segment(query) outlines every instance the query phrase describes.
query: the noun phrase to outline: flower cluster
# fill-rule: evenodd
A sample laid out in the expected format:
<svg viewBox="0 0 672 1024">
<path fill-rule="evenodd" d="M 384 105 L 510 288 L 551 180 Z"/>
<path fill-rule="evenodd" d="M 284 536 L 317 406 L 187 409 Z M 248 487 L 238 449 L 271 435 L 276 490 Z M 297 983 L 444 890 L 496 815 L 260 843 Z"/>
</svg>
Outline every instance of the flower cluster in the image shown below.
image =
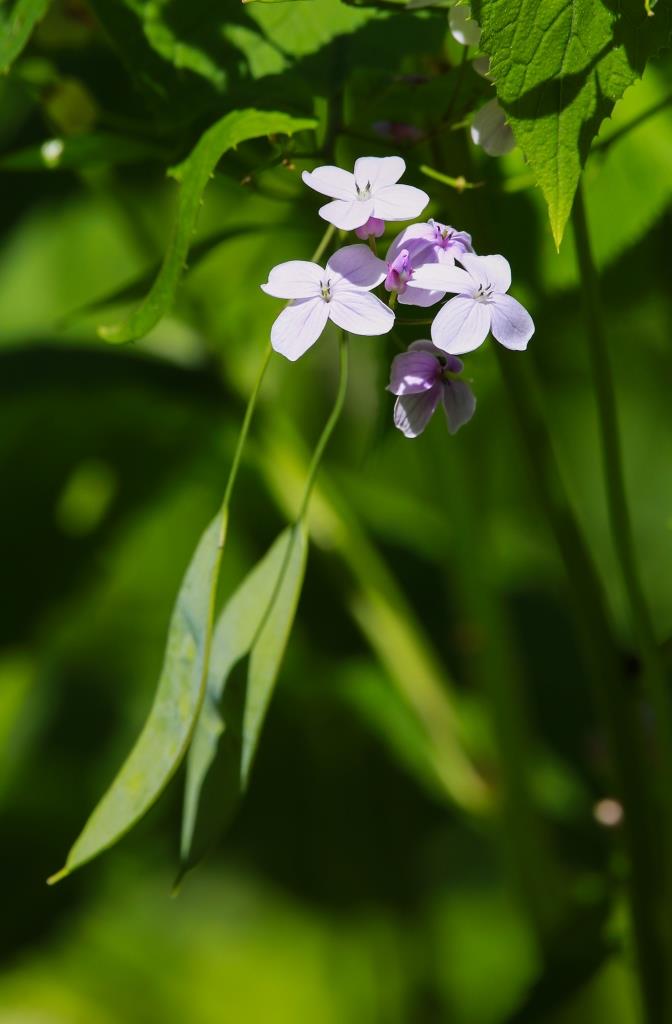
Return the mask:
<svg viewBox="0 0 672 1024">
<path fill-rule="evenodd" d="M 476 255 L 470 234 L 431 219 L 405 227 L 392 241 L 383 260 L 375 254 L 375 240 L 383 235 L 387 221 L 408 221 L 418 216 L 430 201 L 421 189 L 398 183 L 406 167 L 401 157 L 367 157 L 356 160 L 353 174 L 335 166 L 323 166 L 302 175 L 305 183 L 331 200 L 319 209 L 320 216 L 342 231 L 352 231 L 371 244 L 347 244 L 332 255 L 324 268 L 310 261 L 289 261 L 274 267 L 262 289 L 271 296 L 289 301 L 271 327 L 272 348 L 294 362 L 319 339 L 329 319 L 348 333 L 365 336 L 384 335 L 394 328 L 396 305 L 430 307 L 443 302 L 431 325 L 431 340 L 418 340 L 392 362 L 389 390 L 396 395 L 394 423 L 407 437 L 419 436 L 439 404 L 443 406 L 451 434 L 472 417 L 476 403 L 469 384 L 460 377 L 464 366 L 457 356 L 478 349 L 490 332 L 498 342 L 510 350 L 523 351 L 534 332 L 533 320 L 523 306 L 508 293 L 511 283 L 510 265 L 502 255 Z"/>
</svg>

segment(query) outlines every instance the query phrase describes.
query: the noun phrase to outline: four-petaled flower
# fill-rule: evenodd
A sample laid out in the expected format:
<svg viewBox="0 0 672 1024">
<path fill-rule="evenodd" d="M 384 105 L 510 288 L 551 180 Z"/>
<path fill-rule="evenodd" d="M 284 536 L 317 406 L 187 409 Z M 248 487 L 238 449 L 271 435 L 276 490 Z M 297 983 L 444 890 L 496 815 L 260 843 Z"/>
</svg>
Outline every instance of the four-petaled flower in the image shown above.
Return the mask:
<svg viewBox="0 0 672 1024">
<path fill-rule="evenodd" d="M 291 300 L 274 322 L 271 332 L 271 343 L 274 349 L 292 361 L 296 360 L 316 342 L 329 319 L 345 331 L 359 335 L 381 335 L 387 333 L 394 325 L 394 315 L 391 309 L 369 291 L 382 282 L 386 273 L 386 264 L 373 255 L 368 246 L 356 244 L 342 248 L 331 257 L 325 269 L 314 263 L 306 261 L 287 261 L 270 270 L 268 282 L 261 285 L 263 291 L 275 297 Z"/>
<path fill-rule="evenodd" d="M 465 253 L 457 257 L 464 268 L 439 264 L 427 264 L 419 268 L 408 283 L 408 288 L 437 289 L 457 294 L 444 305 L 432 323 L 431 332 L 433 343 L 443 351 L 453 354 L 463 354 L 479 348 L 491 330 L 496 340 L 510 350 L 524 350 L 534 332 L 534 324 L 530 315 L 517 300 L 506 294 L 511 284 L 511 273 L 508 261 L 501 255 L 480 256 Z"/>
<path fill-rule="evenodd" d="M 302 175 L 303 181 L 314 190 L 330 197 L 334 200 L 320 208 L 319 213 L 322 218 L 343 230 L 352 230 L 363 226 L 371 217 L 385 221 L 405 221 L 417 217 L 429 202 L 429 196 L 423 191 L 412 186 L 397 184 L 405 170 L 405 162 L 400 156 L 388 157 L 363 157 L 356 160 L 353 174 L 338 167 L 329 165 L 318 167 L 311 172 L 304 171 Z"/>
<path fill-rule="evenodd" d="M 463 369 L 462 361 L 437 349 L 430 341 L 422 340 L 413 343 L 406 352 L 396 356 L 392 363 L 388 390 L 398 396 L 394 408 L 394 424 L 406 437 L 413 438 L 422 433 L 440 402 L 443 406 L 447 421 L 449 433 L 453 434 L 472 417 L 476 406 L 476 400 L 468 383 L 457 378 Z"/>
</svg>

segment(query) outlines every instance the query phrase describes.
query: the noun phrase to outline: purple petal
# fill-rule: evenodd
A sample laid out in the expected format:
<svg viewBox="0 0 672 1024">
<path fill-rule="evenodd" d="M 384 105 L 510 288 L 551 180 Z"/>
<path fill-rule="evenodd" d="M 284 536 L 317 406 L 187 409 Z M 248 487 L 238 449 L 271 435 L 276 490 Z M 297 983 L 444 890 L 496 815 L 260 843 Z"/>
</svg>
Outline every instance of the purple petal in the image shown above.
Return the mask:
<svg viewBox="0 0 672 1024">
<path fill-rule="evenodd" d="M 497 341 L 509 349 L 520 351 L 526 349 L 527 345 L 535 330 L 533 319 L 525 308 L 515 299 L 508 295 L 496 295 L 490 305 L 492 321 L 492 332 Z"/>
<path fill-rule="evenodd" d="M 318 213 L 324 220 L 343 230 L 353 230 L 364 225 L 373 214 L 374 210 L 373 200 L 364 201 L 356 199 L 345 201 L 337 199 L 319 208 Z"/>
<path fill-rule="evenodd" d="M 403 230 L 395 237 L 390 245 L 386 255 L 386 262 L 391 263 L 404 248 L 415 254 L 426 248 L 430 253 L 435 237 L 435 232 L 433 226 L 425 221 L 411 225 Z M 412 241 L 416 246 L 409 245 Z"/>
<path fill-rule="evenodd" d="M 448 426 L 448 430 L 451 435 L 456 433 L 460 428 L 472 418 L 476 407 L 476 400 L 470 387 L 465 381 L 446 381 L 443 386 L 443 404 Z"/>
<path fill-rule="evenodd" d="M 405 162 L 400 156 L 382 157 L 363 157 L 356 160 L 354 167 L 354 176 L 356 183 L 363 189 L 370 184 L 372 193 L 388 185 L 394 185 L 401 177 L 405 170 Z"/>
<path fill-rule="evenodd" d="M 387 267 L 384 261 L 375 256 L 368 246 L 361 244 L 353 244 L 342 248 L 333 255 L 327 264 L 325 275 L 332 282 L 332 289 L 342 287 L 351 288 L 360 288 L 368 290 L 377 286 L 384 280 L 387 272 Z"/>
<path fill-rule="evenodd" d="M 409 288 L 422 288 L 428 290 L 437 290 L 453 293 L 471 293 L 474 289 L 474 280 L 468 272 L 456 266 L 444 264 L 425 264 L 415 271 L 413 277 L 408 283 Z"/>
<path fill-rule="evenodd" d="M 443 291 L 429 290 L 418 288 L 410 288 L 407 286 L 404 291 L 399 293 L 398 298 L 399 303 L 401 304 L 426 308 L 434 305 L 445 297 L 446 293 Z"/>
<path fill-rule="evenodd" d="M 437 347 L 450 354 L 460 354 L 472 351 L 480 346 L 487 336 L 490 329 L 490 306 L 466 296 L 459 295 L 448 301 L 439 312 L 433 322 L 431 329 L 432 340 Z"/>
<path fill-rule="evenodd" d="M 388 390 L 397 395 L 422 393 L 434 387 L 441 373 L 441 365 L 437 356 L 418 349 L 411 349 L 406 352 L 397 355 L 392 362 Z"/>
<path fill-rule="evenodd" d="M 267 294 L 277 298 L 296 299 L 318 296 L 324 271 L 315 262 L 297 261 L 288 261 L 276 266 L 270 271 L 267 284 L 261 284 L 261 289 Z"/>
<path fill-rule="evenodd" d="M 336 325 L 351 333 L 366 336 L 381 335 L 389 332 L 394 324 L 394 314 L 390 308 L 374 295 L 369 292 L 354 289 L 349 290 L 342 288 L 336 291 L 328 304 L 329 316 Z"/>
<path fill-rule="evenodd" d="M 371 216 L 364 225 L 355 230 L 356 236 L 365 241 L 371 237 L 378 238 L 384 234 L 385 230 L 385 221 Z"/>
<path fill-rule="evenodd" d="M 325 165 L 314 169 L 312 172 L 305 171 L 301 174 L 305 184 L 316 191 L 335 199 L 352 200 L 356 199 L 355 180 L 353 174 L 335 166 Z"/>
<path fill-rule="evenodd" d="M 421 393 L 403 395 L 397 398 L 394 409 L 394 424 L 407 438 L 415 438 L 423 432 L 435 410 L 441 397 L 442 386 L 438 385 L 432 389 Z"/>
<path fill-rule="evenodd" d="M 404 185 L 388 185 L 374 192 L 374 215 L 384 220 L 391 221 L 409 220 L 418 216 L 429 202 L 429 196 L 423 191 L 412 186 Z"/>
<path fill-rule="evenodd" d="M 493 255 L 479 256 L 472 253 L 464 253 L 455 257 L 461 263 L 476 282 L 484 288 L 490 285 L 494 286 L 495 291 L 501 293 L 507 292 L 511 284 L 511 270 L 508 262 L 502 255 Z"/>
<path fill-rule="evenodd" d="M 316 342 L 325 327 L 329 314 L 329 304 L 321 298 L 311 298 L 294 301 L 283 310 L 274 322 L 271 332 L 271 342 L 273 349 L 291 361 L 295 361 Z"/>
</svg>

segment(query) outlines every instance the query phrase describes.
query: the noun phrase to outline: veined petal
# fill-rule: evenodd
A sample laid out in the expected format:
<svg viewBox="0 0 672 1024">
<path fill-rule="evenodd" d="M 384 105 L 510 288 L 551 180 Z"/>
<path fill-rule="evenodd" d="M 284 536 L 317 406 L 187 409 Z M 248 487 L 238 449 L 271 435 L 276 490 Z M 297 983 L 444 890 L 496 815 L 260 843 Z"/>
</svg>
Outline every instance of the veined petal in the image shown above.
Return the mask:
<svg viewBox="0 0 672 1024">
<path fill-rule="evenodd" d="M 479 285 L 486 287 L 491 284 L 498 293 L 506 293 L 511 285 L 511 271 L 509 262 L 501 255 L 489 255 L 481 256 L 470 253 L 464 253 L 455 257 L 461 263 Z"/>
<path fill-rule="evenodd" d="M 415 349 L 396 355 L 391 365 L 389 391 L 396 395 L 412 394 L 421 393 L 429 390 L 435 386 L 441 373 L 441 365 L 436 355 L 426 351 Z"/>
<path fill-rule="evenodd" d="M 472 351 L 483 343 L 490 329 L 490 306 L 466 296 L 458 295 L 447 302 L 438 313 L 432 324 L 431 333 L 434 344 L 443 351 L 453 354 L 460 354 Z"/>
<path fill-rule="evenodd" d="M 357 199 L 346 201 L 337 199 L 319 208 L 318 212 L 323 219 L 343 230 L 352 230 L 365 224 L 373 214 L 374 200 L 361 201 Z"/>
<path fill-rule="evenodd" d="M 369 290 L 381 284 L 387 273 L 387 267 L 385 262 L 374 255 L 370 248 L 363 244 L 353 244 L 340 249 L 330 258 L 326 268 L 326 277 L 332 282 L 332 288 L 361 288 L 365 290 Z"/>
<path fill-rule="evenodd" d="M 352 200 L 356 199 L 355 179 L 353 174 L 335 166 L 329 165 L 324 165 L 316 168 L 311 172 L 303 170 L 302 179 L 305 184 L 316 191 L 335 199 Z"/>
<path fill-rule="evenodd" d="M 366 336 L 381 335 L 390 331 L 394 323 L 394 314 L 390 308 L 374 295 L 366 291 L 342 288 L 337 290 L 328 304 L 329 316 L 336 325 L 351 333 Z"/>
<path fill-rule="evenodd" d="M 403 185 L 388 185 L 376 191 L 374 197 L 374 216 L 390 221 L 410 220 L 418 216 L 429 202 L 429 196 L 423 191 L 413 186 Z"/>
<path fill-rule="evenodd" d="M 389 157 L 363 157 L 356 159 L 354 167 L 354 179 L 361 189 L 370 184 L 372 193 L 380 188 L 394 184 L 400 179 L 405 170 L 405 162 L 399 155 Z"/>
<path fill-rule="evenodd" d="M 398 302 L 404 305 L 408 305 L 426 308 L 431 306 L 442 300 L 446 295 L 445 291 L 429 290 L 418 288 L 411 288 L 407 287 L 406 290 L 398 294 Z"/>
<path fill-rule="evenodd" d="M 283 310 L 274 322 L 271 332 L 271 342 L 273 349 L 291 361 L 295 361 L 315 343 L 325 327 L 329 314 L 329 304 L 321 298 L 308 298 L 294 301 Z"/>
<path fill-rule="evenodd" d="M 394 410 L 394 424 L 407 438 L 415 438 L 423 432 L 435 410 L 441 397 L 441 387 L 440 383 L 430 390 L 421 393 L 401 395 L 396 399 Z"/>
<path fill-rule="evenodd" d="M 527 345 L 535 330 L 533 319 L 525 308 L 515 299 L 508 295 L 496 295 L 489 306 L 491 312 L 493 337 L 507 348 L 520 351 L 526 349 Z"/>
<path fill-rule="evenodd" d="M 282 263 L 273 268 L 269 274 L 268 282 L 261 285 L 261 289 L 267 294 L 277 298 L 292 299 L 298 299 L 318 296 L 324 271 L 316 264 L 311 262 L 295 260 Z"/>
<path fill-rule="evenodd" d="M 475 289 L 475 282 L 471 275 L 465 270 L 457 266 L 445 264 L 425 264 L 415 271 L 411 280 L 407 283 L 409 288 L 422 288 L 430 290 L 439 290 L 452 293 L 466 293 L 471 294 Z"/>
<path fill-rule="evenodd" d="M 446 381 L 443 385 L 443 404 L 448 426 L 448 430 L 451 435 L 456 433 L 460 428 L 472 418 L 476 407 L 476 399 L 469 385 L 463 380 Z"/>
</svg>

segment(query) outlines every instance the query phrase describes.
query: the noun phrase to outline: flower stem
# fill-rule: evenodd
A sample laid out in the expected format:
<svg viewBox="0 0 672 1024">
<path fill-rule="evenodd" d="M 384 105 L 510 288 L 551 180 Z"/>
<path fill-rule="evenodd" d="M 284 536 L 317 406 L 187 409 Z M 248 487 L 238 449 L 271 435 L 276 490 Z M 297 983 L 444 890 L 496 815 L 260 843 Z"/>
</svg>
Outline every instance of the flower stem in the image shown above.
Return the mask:
<svg viewBox="0 0 672 1024">
<path fill-rule="evenodd" d="M 348 334 L 343 331 L 341 335 L 339 346 L 339 384 L 334 405 L 313 453 L 309 468 L 303 495 L 296 519 L 297 522 L 301 521 L 306 514 L 312 491 L 320 464 L 325 450 L 341 414 L 347 389 L 348 369 Z"/>
</svg>

